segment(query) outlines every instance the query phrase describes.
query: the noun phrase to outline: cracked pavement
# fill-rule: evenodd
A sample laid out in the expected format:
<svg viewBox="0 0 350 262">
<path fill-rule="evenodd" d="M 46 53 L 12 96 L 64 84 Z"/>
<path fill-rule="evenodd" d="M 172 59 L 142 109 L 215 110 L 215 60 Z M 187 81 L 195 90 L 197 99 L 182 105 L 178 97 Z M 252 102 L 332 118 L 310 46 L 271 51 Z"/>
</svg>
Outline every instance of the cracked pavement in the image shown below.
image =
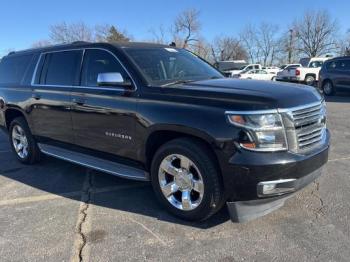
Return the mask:
<svg viewBox="0 0 350 262">
<path fill-rule="evenodd" d="M 337 97 L 328 99 L 328 125 L 332 134 L 332 145 L 330 159 L 323 176 L 287 201 L 285 206 L 273 213 L 253 221 L 242 224 L 232 224 L 225 209 L 208 221 L 201 223 L 188 223 L 177 219 L 166 213 L 158 204 L 148 183 L 124 180 L 48 157 L 38 165 L 26 166 L 19 164 L 10 150 L 8 140 L 1 132 L 0 142 L 0 261 L 182 261 L 349 261 L 350 253 L 350 150 L 349 146 L 350 132 L 350 93 Z"/>
</svg>

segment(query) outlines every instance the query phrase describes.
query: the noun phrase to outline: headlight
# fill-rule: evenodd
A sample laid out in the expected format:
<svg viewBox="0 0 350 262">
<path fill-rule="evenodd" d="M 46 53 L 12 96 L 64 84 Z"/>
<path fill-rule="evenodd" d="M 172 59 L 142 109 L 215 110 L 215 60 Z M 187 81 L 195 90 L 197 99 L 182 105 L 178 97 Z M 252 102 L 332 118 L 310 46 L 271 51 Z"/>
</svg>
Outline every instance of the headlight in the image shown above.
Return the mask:
<svg viewBox="0 0 350 262">
<path fill-rule="evenodd" d="M 247 136 L 239 141 L 240 146 L 246 149 L 257 151 L 278 151 L 287 150 L 287 143 L 286 138 L 285 131 L 282 120 L 281 115 L 277 113 L 259 114 L 246 114 L 242 113 L 240 114 L 228 114 L 229 122 L 236 126 L 242 127 L 246 135 Z"/>
</svg>

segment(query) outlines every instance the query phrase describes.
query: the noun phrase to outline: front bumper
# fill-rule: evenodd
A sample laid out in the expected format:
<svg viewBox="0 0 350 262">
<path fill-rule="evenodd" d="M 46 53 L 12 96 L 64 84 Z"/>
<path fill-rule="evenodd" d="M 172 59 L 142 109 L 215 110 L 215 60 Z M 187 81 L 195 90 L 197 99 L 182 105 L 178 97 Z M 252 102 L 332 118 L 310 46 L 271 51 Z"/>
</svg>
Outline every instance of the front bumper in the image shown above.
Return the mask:
<svg viewBox="0 0 350 262">
<path fill-rule="evenodd" d="M 227 196 L 229 200 L 227 204 L 233 221 L 241 222 L 253 219 L 271 212 L 284 204 L 284 201 L 294 193 L 309 184 L 322 174 L 322 167 L 327 163 L 329 150 L 330 139 L 330 135 L 327 129 L 327 131 L 324 142 L 312 151 L 305 154 L 300 154 L 288 152 L 261 153 L 246 151 L 236 152 L 229 160 L 230 166 L 226 170 L 231 172 L 231 176 L 226 175 L 227 180 L 225 180 Z"/>
<path fill-rule="evenodd" d="M 230 214 L 231 220 L 234 222 L 246 222 L 265 215 L 270 213 L 283 206 L 286 200 L 292 196 L 293 196 L 293 193 L 283 195 L 247 201 L 227 202 L 227 206 Z M 323 168 L 321 167 L 310 174 L 299 179 L 295 179 L 292 183 L 288 183 L 288 187 L 293 189 L 292 192 L 295 192 L 307 186 L 317 178 L 321 176 Z"/>
</svg>

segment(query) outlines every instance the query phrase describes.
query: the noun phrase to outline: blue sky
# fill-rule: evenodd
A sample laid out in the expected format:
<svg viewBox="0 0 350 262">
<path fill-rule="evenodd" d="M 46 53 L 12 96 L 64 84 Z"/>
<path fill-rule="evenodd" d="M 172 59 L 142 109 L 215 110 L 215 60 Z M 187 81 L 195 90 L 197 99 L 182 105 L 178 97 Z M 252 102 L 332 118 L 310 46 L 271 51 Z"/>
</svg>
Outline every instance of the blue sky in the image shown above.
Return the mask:
<svg viewBox="0 0 350 262">
<path fill-rule="evenodd" d="M 11 49 L 19 50 L 30 47 L 33 42 L 48 38 L 48 29 L 50 25 L 62 22 L 78 22 L 82 21 L 92 26 L 96 24 L 114 24 L 125 30 L 137 40 L 143 40 L 152 38 L 150 28 L 157 28 L 161 23 L 166 27 L 172 22 L 178 13 L 187 8 L 197 8 L 200 12 L 202 27 L 202 35 L 209 41 L 218 35 L 236 35 L 248 23 L 258 24 L 262 21 L 272 23 L 279 24 L 281 29 L 285 29 L 293 20 L 307 10 L 326 9 L 339 23 L 342 32 L 350 28 L 350 1 L 332 0 L 314 0 L 310 1 L 294 0 L 290 1 L 276 0 L 251 0 L 247 1 L 221 0 L 212 1 L 206 0 L 199 1 L 189 0 L 168 1 L 164 0 L 134 0 L 122 1 L 114 0 L 84 1 L 80 0 L 38 1 L 2 0 L 0 5 L 1 9 L 0 20 L 0 54 L 6 50 Z"/>
</svg>

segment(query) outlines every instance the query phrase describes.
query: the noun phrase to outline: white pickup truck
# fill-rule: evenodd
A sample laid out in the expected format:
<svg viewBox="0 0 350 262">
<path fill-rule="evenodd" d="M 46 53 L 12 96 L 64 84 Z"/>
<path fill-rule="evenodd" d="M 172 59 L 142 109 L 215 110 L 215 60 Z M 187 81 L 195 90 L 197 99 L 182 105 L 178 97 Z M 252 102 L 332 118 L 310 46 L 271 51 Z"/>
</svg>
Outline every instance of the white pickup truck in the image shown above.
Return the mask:
<svg viewBox="0 0 350 262">
<path fill-rule="evenodd" d="M 330 59 L 330 57 L 316 57 L 314 58 L 304 58 L 300 60 L 300 64 L 303 65 L 299 67 L 295 67 L 290 69 L 281 76 L 283 77 L 277 77 L 277 81 L 283 81 L 292 82 L 303 83 L 312 86 L 318 81 L 319 73 L 320 70 L 323 64 L 326 60 Z"/>
<path fill-rule="evenodd" d="M 230 71 L 231 75 L 231 77 L 235 77 L 241 73 L 243 72 L 247 72 L 251 70 L 257 69 L 261 70 L 262 68 L 263 67 L 259 64 L 250 64 L 242 66 L 239 70 L 232 70 Z"/>
</svg>

